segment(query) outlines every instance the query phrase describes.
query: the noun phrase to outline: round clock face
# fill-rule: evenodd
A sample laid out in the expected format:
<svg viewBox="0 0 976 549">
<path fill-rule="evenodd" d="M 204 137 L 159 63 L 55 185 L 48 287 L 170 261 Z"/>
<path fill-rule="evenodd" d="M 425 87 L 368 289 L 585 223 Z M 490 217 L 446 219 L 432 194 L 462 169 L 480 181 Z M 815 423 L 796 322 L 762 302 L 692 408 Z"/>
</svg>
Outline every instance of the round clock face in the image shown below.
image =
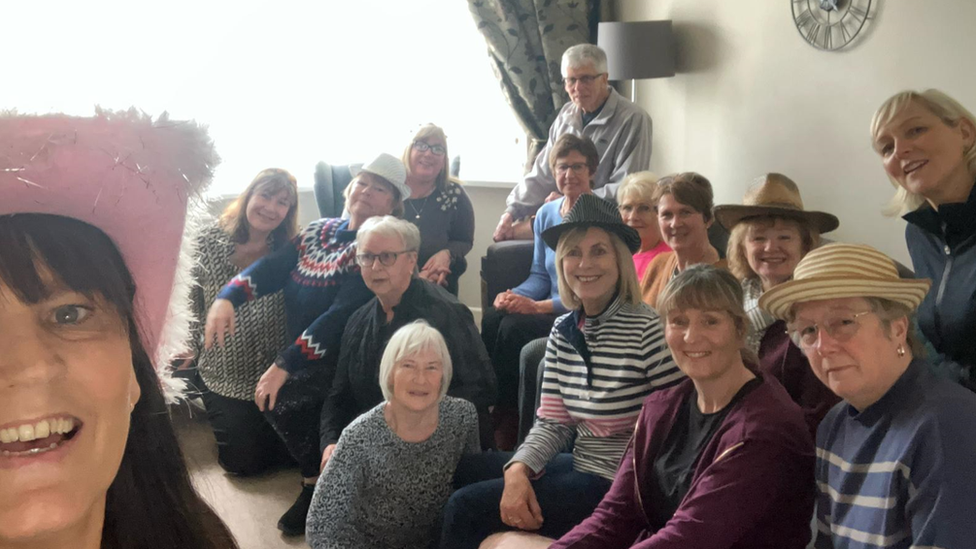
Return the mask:
<svg viewBox="0 0 976 549">
<path fill-rule="evenodd" d="M 801 36 L 810 44 L 818 49 L 831 51 L 841 49 L 853 41 L 863 27 L 869 16 L 872 0 L 791 0 L 794 23 Z"/>
</svg>

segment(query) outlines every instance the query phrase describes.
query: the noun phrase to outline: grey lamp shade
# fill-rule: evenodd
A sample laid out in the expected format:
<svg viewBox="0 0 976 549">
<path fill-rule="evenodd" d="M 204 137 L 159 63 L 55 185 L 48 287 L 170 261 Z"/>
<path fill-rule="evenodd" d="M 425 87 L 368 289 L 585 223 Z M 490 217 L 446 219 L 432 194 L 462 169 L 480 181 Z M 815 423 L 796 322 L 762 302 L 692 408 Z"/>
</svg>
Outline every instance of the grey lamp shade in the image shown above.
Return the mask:
<svg viewBox="0 0 976 549">
<path fill-rule="evenodd" d="M 597 45 L 605 51 L 608 59 L 608 80 L 623 80 L 668 77 L 674 76 L 675 52 L 671 20 L 661 21 L 617 22 L 599 22 Z"/>
</svg>

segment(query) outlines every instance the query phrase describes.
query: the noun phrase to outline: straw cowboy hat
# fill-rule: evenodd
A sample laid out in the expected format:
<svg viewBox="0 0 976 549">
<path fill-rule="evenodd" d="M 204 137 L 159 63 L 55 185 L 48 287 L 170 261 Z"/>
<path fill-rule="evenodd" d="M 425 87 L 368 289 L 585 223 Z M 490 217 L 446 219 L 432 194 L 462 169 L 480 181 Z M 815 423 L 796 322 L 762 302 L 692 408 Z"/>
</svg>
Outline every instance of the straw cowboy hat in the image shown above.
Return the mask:
<svg viewBox="0 0 976 549">
<path fill-rule="evenodd" d="M 560 238 L 565 232 L 575 228 L 581 228 L 598 227 L 620 238 L 633 254 L 640 249 L 641 242 L 639 234 L 636 230 L 624 224 L 617 207 L 609 202 L 591 194 L 582 194 L 562 222 L 547 229 L 542 234 L 543 241 L 552 249 L 556 249 Z"/>
<path fill-rule="evenodd" d="M 879 251 L 867 245 L 831 243 L 809 252 L 799 263 L 794 272 L 793 280 L 778 285 L 764 293 L 759 300 L 759 306 L 778 319 L 786 320 L 792 306 L 797 303 L 838 298 L 867 297 L 881 298 L 903 304 L 913 311 L 924 298 L 931 284 L 930 279 L 904 279 L 899 277 L 894 261 Z"/>
<path fill-rule="evenodd" d="M 786 176 L 776 173 L 768 173 L 758 179 L 747 191 L 741 205 L 720 205 L 715 207 L 714 214 L 717 221 L 725 228 L 731 230 L 734 225 L 747 218 L 765 216 L 771 216 L 798 219 L 808 222 L 821 234 L 835 230 L 840 224 L 836 216 L 824 212 L 804 210 L 803 203 L 797 185 Z"/>
</svg>

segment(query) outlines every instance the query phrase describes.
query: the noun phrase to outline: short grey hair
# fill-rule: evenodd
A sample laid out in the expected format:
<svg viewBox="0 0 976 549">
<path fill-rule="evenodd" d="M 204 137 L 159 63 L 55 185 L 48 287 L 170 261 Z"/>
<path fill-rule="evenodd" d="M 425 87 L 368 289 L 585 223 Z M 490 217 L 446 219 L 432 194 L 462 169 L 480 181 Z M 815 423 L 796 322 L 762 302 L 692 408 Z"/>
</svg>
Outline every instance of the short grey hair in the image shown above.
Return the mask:
<svg viewBox="0 0 976 549">
<path fill-rule="evenodd" d="M 389 402 L 393 396 L 392 374 L 397 363 L 406 358 L 427 350 L 433 350 L 439 354 L 442 362 L 442 377 L 439 398 L 443 399 L 447 392 L 451 382 L 453 373 L 452 361 L 445 341 L 441 333 L 423 320 L 417 320 L 398 329 L 389 340 L 380 361 L 379 378 L 380 387 L 385 400 Z"/>
<path fill-rule="evenodd" d="M 585 43 L 573 46 L 567 49 L 563 54 L 561 61 L 561 73 L 564 78 L 569 68 L 580 68 L 592 65 L 597 73 L 607 73 L 607 57 L 605 52 L 599 47 L 592 44 Z"/>
<path fill-rule="evenodd" d="M 368 237 L 374 234 L 382 236 L 400 238 L 406 251 L 415 251 L 419 250 L 421 239 L 419 230 L 414 224 L 390 215 L 384 216 L 374 216 L 366 220 L 358 230 L 356 238 L 357 248 L 362 248 Z"/>
</svg>

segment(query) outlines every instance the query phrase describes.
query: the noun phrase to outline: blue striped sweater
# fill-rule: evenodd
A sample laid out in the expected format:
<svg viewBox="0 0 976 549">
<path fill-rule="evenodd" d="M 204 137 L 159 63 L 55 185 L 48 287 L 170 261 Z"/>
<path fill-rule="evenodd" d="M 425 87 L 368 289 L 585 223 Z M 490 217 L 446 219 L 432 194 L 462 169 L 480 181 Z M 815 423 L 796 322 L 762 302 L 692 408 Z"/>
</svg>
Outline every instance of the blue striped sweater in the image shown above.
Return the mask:
<svg viewBox="0 0 976 549">
<path fill-rule="evenodd" d="M 818 428 L 816 476 L 818 488 L 816 549 L 879 549 L 968 549 L 976 547 L 976 523 L 973 513 L 976 508 L 976 395 L 956 384 L 933 376 L 925 361 L 917 359 L 883 397 L 860 413 L 846 402 L 835 405 Z"/>
</svg>

